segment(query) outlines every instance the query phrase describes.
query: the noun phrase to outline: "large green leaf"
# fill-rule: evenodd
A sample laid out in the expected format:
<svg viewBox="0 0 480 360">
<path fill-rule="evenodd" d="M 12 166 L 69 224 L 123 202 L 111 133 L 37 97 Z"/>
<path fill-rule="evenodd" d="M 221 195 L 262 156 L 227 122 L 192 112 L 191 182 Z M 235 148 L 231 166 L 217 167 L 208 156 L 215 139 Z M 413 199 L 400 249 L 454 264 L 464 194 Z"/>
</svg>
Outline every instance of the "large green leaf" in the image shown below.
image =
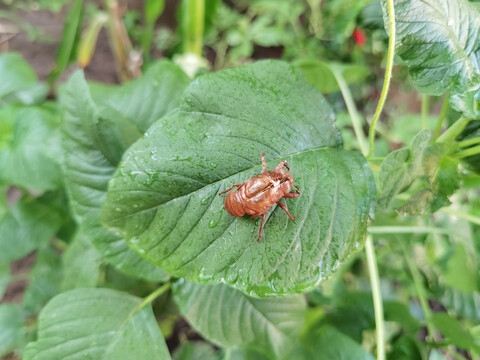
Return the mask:
<svg viewBox="0 0 480 360">
<path fill-rule="evenodd" d="M 16 107 L 12 105 L 0 110 L 0 126 L 5 132 L 1 135 L 0 146 L 0 161 L 1 167 L 0 178 L 7 182 L 21 187 L 39 190 L 51 190 L 59 187 L 62 182 L 62 176 L 60 164 L 60 141 L 59 120 L 54 111 L 47 107 Z"/>
<path fill-rule="evenodd" d="M 36 200 L 24 200 L 22 199 L 9 210 L 0 220 L 0 264 L 4 264 L 23 257 L 29 253 L 49 243 L 49 242 L 61 226 L 62 221 L 61 216 L 55 208 L 46 205 Z"/>
<path fill-rule="evenodd" d="M 180 277 L 196 282 L 209 283 L 225 282 L 251 294 L 263 295 L 307 291 L 328 276 L 339 261 L 349 255 L 363 240 L 375 190 L 372 174 L 361 154 L 340 150 L 341 138 L 334 125 L 334 116 L 320 93 L 306 82 L 300 71 L 282 62 L 265 61 L 200 77 L 187 88 L 180 110 L 155 123 L 143 138 L 130 148 L 111 182 L 102 215 L 104 223 L 117 231 L 128 240 L 130 245 L 149 261 Z M 232 217 L 223 208 L 224 197 L 217 196 L 220 192 L 261 172 L 260 155 L 265 151 L 269 169 L 286 159 L 294 170 L 295 184 L 304 192 L 297 198 L 286 201 L 291 213 L 298 219 L 291 222 L 279 207 L 268 212 L 262 240 L 257 243 L 259 221 Z"/>
<path fill-rule="evenodd" d="M 0 356 L 6 355 L 17 347 L 21 345 L 23 339 L 24 329 L 24 323 L 23 325 L 24 318 L 20 307 L 15 304 L 2 304 L 0 307 Z"/>
<path fill-rule="evenodd" d="M 456 289 L 452 288 L 444 287 L 441 291 L 439 295 L 439 299 L 442 304 L 448 308 L 453 310 L 459 315 L 467 318 L 471 320 L 476 323 L 480 323 L 480 292 L 476 291 L 471 293 L 466 293 Z"/>
<path fill-rule="evenodd" d="M 480 88 L 480 42 L 478 41 L 480 33 L 480 13 L 477 8 L 465 0 L 395 0 L 396 40 L 396 47 L 397 53 L 407 65 L 411 76 L 418 90 L 433 95 L 440 95 L 446 91 L 456 95 Z M 388 32 L 388 14 L 386 8 L 386 1 L 382 1 L 384 12 L 384 20 Z"/>
<path fill-rule="evenodd" d="M 39 317 L 38 340 L 29 344 L 25 349 L 23 359 L 28 360 L 93 359 L 91 360 L 154 359 L 164 360 L 170 358 L 165 342 L 156 322 L 151 307 L 142 307 L 142 299 L 113 290 L 105 289 L 76 289 L 59 295 L 52 299 L 41 312 Z"/>
<path fill-rule="evenodd" d="M 108 262 L 128 274 L 152 280 L 161 280 L 165 278 L 165 273 L 143 260 L 129 248 L 120 236 L 103 228 L 99 222 L 100 208 L 105 198 L 108 181 L 114 172 L 118 162 L 126 148 L 143 133 L 153 121 L 161 117 L 177 105 L 179 100 L 179 95 L 186 85 L 188 80 L 185 74 L 179 69 L 168 62 L 160 62 L 152 67 L 142 78 L 121 87 L 112 87 L 93 85 L 93 94 L 99 105 L 93 101 L 88 87 L 81 73 L 74 74 L 67 84 L 62 99 L 65 109 L 63 136 L 65 171 L 73 209 L 81 224 L 84 232 Z"/>
<path fill-rule="evenodd" d="M 173 286 L 174 299 L 187 321 L 203 336 L 217 345 L 224 347 L 231 347 L 254 348 L 268 354 L 273 354 L 275 358 L 280 358 L 290 350 L 300 333 L 304 320 L 306 304 L 304 296 L 299 295 L 287 297 L 264 299 L 253 298 L 223 284 L 219 285 L 207 286 L 192 283 L 181 280 Z"/>
</svg>

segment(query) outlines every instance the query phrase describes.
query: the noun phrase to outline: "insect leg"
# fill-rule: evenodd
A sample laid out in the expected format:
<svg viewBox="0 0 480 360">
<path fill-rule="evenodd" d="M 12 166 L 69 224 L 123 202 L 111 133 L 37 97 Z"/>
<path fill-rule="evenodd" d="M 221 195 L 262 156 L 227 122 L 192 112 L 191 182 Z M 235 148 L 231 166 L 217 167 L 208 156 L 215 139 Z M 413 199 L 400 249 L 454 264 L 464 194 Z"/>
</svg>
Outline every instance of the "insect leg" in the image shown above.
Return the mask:
<svg viewBox="0 0 480 360">
<path fill-rule="evenodd" d="M 263 170 L 265 172 L 267 172 L 267 166 L 265 160 L 265 152 L 261 154 L 261 158 Z"/>
<path fill-rule="evenodd" d="M 235 183 L 237 184 L 231 185 L 233 186 L 228 189 L 219 193 L 219 196 L 226 193 L 230 191 L 235 187 L 237 187 L 237 188 L 242 186 L 242 184 L 241 184 Z"/>
<path fill-rule="evenodd" d="M 278 204 L 286 213 L 291 220 L 296 220 L 296 218 L 291 215 L 288 211 L 285 205 L 279 201 L 275 203 Z"/>
<path fill-rule="evenodd" d="M 288 171 L 289 169 L 289 167 L 287 161 L 283 161 L 279 163 L 278 163 L 274 170 L 274 171 L 278 171 L 282 169 L 284 168 L 282 167 L 286 167 Z"/>
<path fill-rule="evenodd" d="M 259 236 L 257 240 L 258 243 L 259 241 L 262 237 L 262 232 L 265 219 L 265 214 L 262 214 L 262 219 L 259 232 Z"/>
</svg>

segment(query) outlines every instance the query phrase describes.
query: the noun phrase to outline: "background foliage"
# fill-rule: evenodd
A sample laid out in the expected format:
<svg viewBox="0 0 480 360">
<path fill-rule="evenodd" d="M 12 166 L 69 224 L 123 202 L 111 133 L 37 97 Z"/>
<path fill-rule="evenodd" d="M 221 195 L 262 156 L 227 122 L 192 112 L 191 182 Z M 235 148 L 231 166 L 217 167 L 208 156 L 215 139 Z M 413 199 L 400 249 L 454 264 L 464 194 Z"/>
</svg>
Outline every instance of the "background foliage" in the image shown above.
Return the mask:
<svg viewBox="0 0 480 360">
<path fill-rule="evenodd" d="M 10 30 L 27 39 L 29 45 L 47 47 L 50 36 L 27 21 L 30 14 L 55 14 L 64 21 L 52 66 L 41 78 L 19 52 L 3 51 L 0 60 L 0 357 L 31 359 L 255 359 L 480 359 L 480 116 L 480 10 L 477 2 L 464 0 L 365 0 L 246 1 L 184 0 L 177 3 L 145 0 L 125 8 L 123 1 L 2 1 L 0 16 Z M 293 223 L 277 205 L 268 212 L 263 238 L 257 243 L 259 221 L 229 216 L 218 193 L 261 172 L 260 154 L 264 151 L 269 169 L 287 159 L 302 196 L 284 201 L 297 220 Z M 110 48 L 110 69 L 116 75 L 116 84 L 101 83 L 91 72 L 104 45 Z M 384 79 L 391 79 L 390 91 L 378 124 L 371 124 Z M 389 44 L 391 14 L 395 21 L 395 43 Z M 395 51 L 393 73 L 384 70 Z M 373 147 L 368 147 L 367 134 L 371 128 Z M 4 41 L 14 46 L 15 36 Z"/>
</svg>

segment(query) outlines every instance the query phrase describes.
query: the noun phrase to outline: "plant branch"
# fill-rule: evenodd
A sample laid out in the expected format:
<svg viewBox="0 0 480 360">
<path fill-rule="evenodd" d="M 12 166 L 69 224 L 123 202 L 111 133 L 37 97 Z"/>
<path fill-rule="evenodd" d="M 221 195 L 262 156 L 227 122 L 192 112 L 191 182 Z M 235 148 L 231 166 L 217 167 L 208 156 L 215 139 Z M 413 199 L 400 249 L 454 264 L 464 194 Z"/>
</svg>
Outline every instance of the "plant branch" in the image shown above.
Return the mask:
<svg viewBox="0 0 480 360">
<path fill-rule="evenodd" d="M 432 143 L 436 141 L 440 134 L 443 123 L 446 117 L 446 115 L 449 105 L 449 101 L 450 95 L 447 93 L 445 96 L 439 116 L 437 122 L 432 139 Z"/>
<path fill-rule="evenodd" d="M 460 118 L 452 125 L 440 136 L 439 135 L 438 139 L 435 141 L 440 143 L 445 142 L 449 142 L 455 139 L 463 130 L 472 119 L 470 118 Z"/>
<path fill-rule="evenodd" d="M 411 253 L 409 253 L 405 244 L 401 241 L 399 241 L 401 245 L 404 255 L 405 260 L 413 279 L 417 295 L 425 317 L 426 324 L 428 331 L 428 336 L 434 341 L 435 328 L 433 326 L 430 322 L 431 314 L 427 298 L 426 291 L 424 287 L 422 282 L 421 275 L 412 257 Z"/>
<path fill-rule="evenodd" d="M 380 286 L 380 282 L 374 247 L 373 243 L 372 236 L 368 235 L 366 240 L 365 247 L 372 291 L 374 308 L 376 328 L 377 350 L 377 360 L 385 360 L 385 327 L 383 315 L 383 304 Z"/>
<path fill-rule="evenodd" d="M 480 145 L 478 146 L 477 146 L 463 150 L 455 155 L 455 156 L 459 158 L 463 158 L 475 155 L 480 154 Z"/>
<path fill-rule="evenodd" d="M 427 129 L 428 125 L 427 124 L 427 120 L 430 110 L 430 99 L 429 95 L 423 94 L 422 93 L 421 112 L 422 126 L 422 130 L 425 129 Z"/>
<path fill-rule="evenodd" d="M 186 0 L 185 24 L 184 45 L 184 53 L 192 53 L 200 57 L 202 56 L 205 10 L 205 0 Z"/>
<path fill-rule="evenodd" d="M 363 132 L 362 125 L 362 120 L 355 105 L 351 92 L 342 74 L 337 69 L 332 69 L 332 72 L 339 86 L 352 122 L 355 134 L 360 147 L 361 152 L 365 155 L 368 153 L 368 147 L 365 136 Z"/>
<path fill-rule="evenodd" d="M 389 88 L 390 82 L 393 66 L 394 55 L 395 51 L 395 25 L 394 0 L 387 0 L 389 21 L 389 42 L 388 47 L 387 62 L 384 81 L 383 86 L 380 97 L 369 131 L 369 141 L 370 145 L 369 152 L 366 158 L 370 158 L 373 154 L 374 150 L 375 130 L 377 122 L 379 118 L 386 100 Z"/>
<path fill-rule="evenodd" d="M 431 233 L 442 234 L 447 234 L 451 233 L 448 230 L 434 227 L 409 226 L 371 226 L 366 230 L 371 234 L 395 234 L 408 233 L 427 234 Z"/>
<path fill-rule="evenodd" d="M 461 141 L 457 143 L 460 148 L 467 147 L 472 146 L 470 145 L 475 145 L 480 143 L 480 136 L 474 138 Z"/>
<path fill-rule="evenodd" d="M 440 211 L 447 214 L 458 217 L 458 218 L 463 219 L 475 224 L 480 225 L 480 217 L 475 216 L 461 211 L 445 207 L 447 208 L 441 208 Z"/>
</svg>

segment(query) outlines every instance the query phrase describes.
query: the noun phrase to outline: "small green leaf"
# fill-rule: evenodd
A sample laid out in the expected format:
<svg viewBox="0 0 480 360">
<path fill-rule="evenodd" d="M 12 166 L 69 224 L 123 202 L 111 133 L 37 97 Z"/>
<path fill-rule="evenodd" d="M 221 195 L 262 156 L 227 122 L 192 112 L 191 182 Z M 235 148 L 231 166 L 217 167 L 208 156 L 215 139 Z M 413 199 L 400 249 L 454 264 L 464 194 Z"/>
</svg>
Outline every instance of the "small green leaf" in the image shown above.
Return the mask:
<svg viewBox="0 0 480 360">
<path fill-rule="evenodd" d="M 200 77 L 188 87 L 180 110 L 156 122 L 143 137 L 129 149 L 110 184 L 106 201 L 102 210 L 103 222 L 126 238 L 131 246 L 149 261 L 177 276 L 201 283 L 226 283 L 248 293 L 252 291 L 261 296 L 283 293 L 304 292 L 316 286 L 363 241 L 375 191 L 371 171 L 361 154 L 339 149 L 341 138 L 334 125 L 332 112 L 319 92 L 307 83 L 300 71 L 282 62 L 265 61 Z M 286 201 L 291 212 L 299 220 L 292 222 L 279 207 L 268 212 L 262 240 L 256 243 L 260 221 L 232 217 L 223 208 L 224 198 L 217 195 L 235 183 L 240 183 L 262 172 L 259 157 L 265 151 L 269 169 L 286 159 L 294 170 L 295 182 L 303 192 L 298 198 Z"/>
<path fill-rule="evenodd" d="M 468 257 L 465 246 L 459 242 L 455 247 L 454 255 L 447 261 L 447 269 L 443 272 L 442 281 L 444 284 L 465 293 L 472 293 L 477 290 L 477 281 L 475 265 L 470 257 Z"/>
<path fill-rule="evenodd" d="M 55 208 L 46 205 L 36 200 L 21 200 L 10 209 L 0 220 L 0 250 L 0 264 L 5 263 L 22 258 L 31 252 L 49 243 L 52 238 L 61 226 L 62 218 Z"/>
<path fill-rule="evenodd" d="M 101 259 L 100 254 L 92 244 L 87 236 L 80 229 L 75 236 L 73 241 L 62 255 L 63 269 L 63 278 L 61 287 L 63 291 L 65 291 L 77 288 L 91 288 L 96 286 L 98 280 L 100 263 Z"/>
<path fill-rule="evenodd" d="M 398 340 L 393 342 L 391 351 L 389 351 L 388 356 L 388 360 L 406 360 L 404 359 L 413 360 L 424 360 L 426 356 L 427 351 L 425 345 L 423 344 L 412 335 L 406 336 L 401 336 Z"/>
<path fill-rule="evenodd" d="M 367 69 L 363 66 L 349 64 L 335 63 L 331 62 L 329 63 L 316 60 L 306 60 L 300 60 L 295 62 L 294 65 L 300 68 L 305 75 L 306 78 L 309 83 L 315 86 L 323 93 L 329 93 L 341 90 L 340 89 L 337 79 L 336 72 L 341 75 L 347 84 L 349 84 L 363 81 L 368 74 Z"/>
<path fill-rule="evenodd" d="M 180 280 L 173 287 L 174 299 L 182 313 L 190 324 L 207 339 L 222 347 L 232 347 L 253 348 L 273 355 L 277 358 L 287 353 L 300 333 L 303 323 L 306 304 L 304 297 L 299 295 L 295 296 L 267 299 L 259 299 L 250 297 L 225 285 L 204 286 Z"/>
<path fill-rule="evenodd" d="M 29 281 L 22 300 L 22 308 L 26 311 L 27 315 L 36 315 L 46 302 L 58 293 L 62 274 L 61 269 L 61 259 L 57 252 L 51 248 L 45 248 L 37 252 L 35 263 L 29 273 Z"/>
<path fill-rule="evenodd" d="M 346 359 L 351 360 L 374 360 L 374 357 L 363 348 L 360 344 L 353 340 L 348 336 L 343 334 L 331 326 L 326 326 L 313 330 L 306 339 L 302 341 L 302 345 L 304 356 L 302 357 L 298 357 L 298 360 L 302 359 L 329 360 L 342 360 Z"/>
<path fill-rule="evenodd" d="M 56 80 L 76 58 L 78 44 L 81 34 L 83 15 L 83 0 L 75 0 L 72 4 L 70 9 L 65 19 L 62 34 L 61 41 L 58 48 L 55 67 L 49 75 L 49 82 L 53 84 Z"/>
<path fill-rule="evenodd" d="M 109 360 L 152 359 L 164 360 L 170 358 L 164 339 L 159 329 L 150 306 L 142 307 L 142 299 L 117 291 L 106 289 L 76 289 L 58 295 L 47 304 L 40 314 L 38 329 L 38 341 L 29 343 L 24 352 L 23 360 L 58 360 L 70 357 L 78 359 L 88 358 Z"/>
<path fill-rule="evenodd" d="M 0 356 L 4 356 L 22 344 L 24 333 L 24 317 L 20 307 L 15 304 L 2 304 L 0 307 Z"/>
<path fill-rule="evenodd" d="M 480 13 L 477 8 L 465 0 L 426 0 L 422 1 L 410 0 L 395 0 L 396 40 L 396 52 L 408 66 L 410 74 L 417 89 L 427 94 L 434 95 L 440 95 L 446 92 L 454 94 L 461 94 L 478 89 L 480 85 L 480 71 L 479 67 L 480 51 L 480 43 L 478 39 L 478 30 L 480 26 Z M 385 25 L 388 33 L 388 15 L 386 1 L 382 1 Z"/>
<path fill-rule="evenodd" d="M 7 182 L 20 187 L 39 190 L 51 190 L 59 187 L 63 182 L 60 164 L 60 142 L 59 119 L 57 115 L 47 107 L 17 107 L 11 106 L 0 109 L 0 127 L 8 129 L 1 137 L 0 142 L 0 162 L 2 166 L 0 178 Z"/>
<path fill-rule="evenodd" d="M 475 322 L 480 322 L 480 292 L 466 293 L 461 291 L 454 288 L 445 287 L 439 295 L 439 299 L 441 303 L 449 309 L 453 309 L 457 314 L 461 316 L 469 319 Z"/>
<path fill-rule="evenodd" d="M 196 341 L 194 342 L 189 342 L 182 345 L 178 348 L 175 351 L 172 355 L 172 360 L 207 360 L 220 359 L 212 345 L 207 344 L 209 343 Z"/>
<path fill-rule="evenodd" d="M 479 346 L 474 343 L 476 342 L 468 330 L 456 319 L 452 317 L 446 313 L 436 313 L 429 319 L 436 328 L 445 336 L 446 340 L 452 343 L 461 348 L 468 350 Z"/>
<path fill-rule="evenodd" d="M 389 207 L 394 197 L 408 186 L 410 185 L 413 180 L 422 175 L 422 164 L 423 154 L 430 140 L 430 134 L 427 129 L 418 133 L 413 139 L 409 148 L 403 148 L 392 152 L 387 155 L 382 163 L 379 178 L 379 186 L 380 190 L 377 199 L 377 205 L 381 208 L 385 209 Z"/>
<path fill-rule="evenodd" d="M 385 321 L 394 321 L 400 324 L 405 330 L 407 332 L 411 334 L 416 334 L 420 327 L 420 323 L 417 319 L 413 317 L 409 309 L 405 304 L 398 301 L 388 301 L 384 303 L 385 315 Z"/>
<path fill-rule="evenodd" d="M 19 53 L 13 52 L 8 52 L 0 55 L 0 77 L 2 80 L 0 83 L 0 99 L 4 100 L 3 98 L 14 93 L 26 90 L 34 86 L 37 81 L 37 77 L 34 71 L 26 61 L 22 57 Z"/>
<path fill-rule="evenodd" d="M 126 148 L 146 130 L 152 122 L 163 116 L 178 104 L 179 98 L 188 81 L 186 75 L 177 67 L 165 60 L 154 66 L 141 78 L 120 87 L 91 85 L 92 95 L 81 73 L 74 74 L 67 84 L 62 99 L 62 103 L 66 109 L 63 127 L 63 146 L 65 150 L 65 174 L 74 212 L 79 219 L 85 234 L 108 262 L 130 275 L 152 280 L 163 280 L 167 275 L 144 260 L 128 248 L 125 241 L 119 236 L 101 227 L 99 219 L 100 207 L 104 201 L 108 182 Z"/>
</svg>

